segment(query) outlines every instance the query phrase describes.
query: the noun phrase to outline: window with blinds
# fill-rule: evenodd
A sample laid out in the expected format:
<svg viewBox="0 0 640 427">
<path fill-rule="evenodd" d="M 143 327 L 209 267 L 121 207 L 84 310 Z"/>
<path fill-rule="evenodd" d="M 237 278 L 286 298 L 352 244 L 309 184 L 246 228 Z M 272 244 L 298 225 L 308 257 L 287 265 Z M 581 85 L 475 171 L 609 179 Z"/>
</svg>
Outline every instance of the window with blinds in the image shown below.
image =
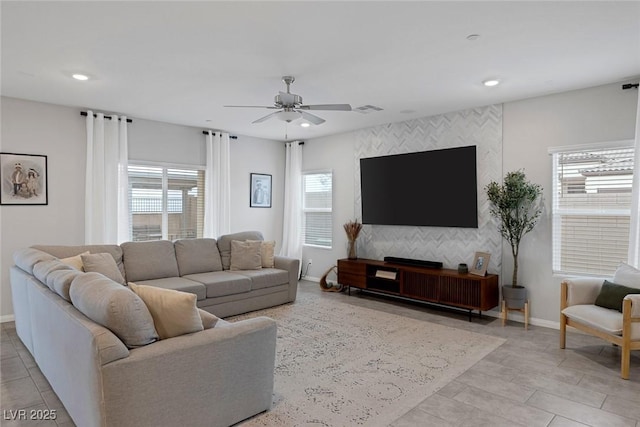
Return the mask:
<svg viewBox="0 0 640 427">
<path fill-rule="evenodd" d="M 332 172 L 323 171 L 325 172 L 313 172 L 303 173 L 302 179 L 303 191 L 303 198 L 302 202 L 303 210 L 303 241 L 305 245 L 332 248 Z"/>
<path fill-rule="evenodd" d="M 600 148 L 576 149 L 552 153 L 553 163 L 553 271 L 559 273 L 573 273 L 589 275 L 612 275 L 620 262 L 627 262 L 631 205 L 631 196 L 634 162 L 634 149 L 630 146 L 613 146 L 607 145 Z"/>
<path fill-rule="evenodd" d="M 129 199 L 132 216 L 132 241 L 138 241 L 203 237 L 202 233 L 204 217 L 204 170 L 158 166 L 145 166 L 129 165 L 128 171 L 129 179 Z"/>
</svg>

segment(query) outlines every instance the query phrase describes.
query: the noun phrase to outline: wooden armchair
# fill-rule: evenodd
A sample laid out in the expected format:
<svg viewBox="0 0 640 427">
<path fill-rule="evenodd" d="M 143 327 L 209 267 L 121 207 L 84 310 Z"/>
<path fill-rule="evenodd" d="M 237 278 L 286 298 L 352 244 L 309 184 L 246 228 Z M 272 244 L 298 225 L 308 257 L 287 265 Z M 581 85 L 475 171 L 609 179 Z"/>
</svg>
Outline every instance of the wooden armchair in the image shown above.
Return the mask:
<svg viewBox="0 0 640 427">
<path fill-rule="evenodd" d="M 629 375 L 631 350 L 640 350 L 640 294 L 630 294 L 624 297 L 622 312 L 594 305 L 603 283 L 603 278 L 573 278 L 564 280 L 561 284 L 560 321 L 560 348 L 564 349 L 566 344 L 566 327 L 570 326 L 613 343 L 621 348 L 621 378 L 628 379 Z"/>
</svg>

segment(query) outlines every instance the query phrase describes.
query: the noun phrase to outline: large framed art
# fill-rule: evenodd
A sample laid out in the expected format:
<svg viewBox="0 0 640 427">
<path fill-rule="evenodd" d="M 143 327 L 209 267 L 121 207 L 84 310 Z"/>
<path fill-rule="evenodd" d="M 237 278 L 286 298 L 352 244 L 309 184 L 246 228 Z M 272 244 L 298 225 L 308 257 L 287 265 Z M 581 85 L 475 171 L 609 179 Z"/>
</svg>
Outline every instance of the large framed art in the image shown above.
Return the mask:
<svg viewBox="0 0 640 427">
<path fill-rule="evenodd" d="M 48 205 L 48 197 L 47 156 L 43 155 L 8 153 L 0 153 L 0 179 L 2 180 L 0 186 L 0 205 Z"/>
</svg>

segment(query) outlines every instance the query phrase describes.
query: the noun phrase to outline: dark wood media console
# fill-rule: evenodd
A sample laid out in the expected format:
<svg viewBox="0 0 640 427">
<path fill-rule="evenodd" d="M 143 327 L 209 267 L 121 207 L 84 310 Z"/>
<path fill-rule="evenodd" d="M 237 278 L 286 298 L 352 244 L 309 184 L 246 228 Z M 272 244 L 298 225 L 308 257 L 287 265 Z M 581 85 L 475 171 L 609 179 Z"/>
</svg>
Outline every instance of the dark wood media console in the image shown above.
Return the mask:
<svg viewBox="0 0 640 427">
<path fill-rule="evenodd" d="M 392 263 L 382 261 L 365 259 L 340 259 L 338 263 L 338 283 L 348 287 L 349 295 L 351 286 L 364 291 L 369 291 L 464 309 L 469 311 L 469 320 L 471 321 L 472 310 L 477 310 L 479 315 L 499 305 L 498 275 L 490 274 L 483 276 L 468 274 L 459 274 L 457 270 L 447 269 L 439 269 Z"/>
</svg>

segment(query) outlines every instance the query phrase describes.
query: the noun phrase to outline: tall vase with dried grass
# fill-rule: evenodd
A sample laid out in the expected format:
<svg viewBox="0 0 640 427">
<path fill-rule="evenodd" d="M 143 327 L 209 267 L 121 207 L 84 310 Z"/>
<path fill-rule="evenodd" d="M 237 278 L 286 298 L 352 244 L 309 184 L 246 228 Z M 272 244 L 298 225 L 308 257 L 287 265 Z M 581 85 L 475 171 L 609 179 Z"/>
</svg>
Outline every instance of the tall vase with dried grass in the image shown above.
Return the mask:
<svg viewBox="0 0 640 427">
<path fill-rule="evenodd" d="M 347 235 L 348 241 L 348 259 L 357 259 L 357 250 L 356 241 L 362 228 L 362 224 L 356 220 L 354 221 L 350 221 L 344 224 L 343 226 Z"/>
</svg>

